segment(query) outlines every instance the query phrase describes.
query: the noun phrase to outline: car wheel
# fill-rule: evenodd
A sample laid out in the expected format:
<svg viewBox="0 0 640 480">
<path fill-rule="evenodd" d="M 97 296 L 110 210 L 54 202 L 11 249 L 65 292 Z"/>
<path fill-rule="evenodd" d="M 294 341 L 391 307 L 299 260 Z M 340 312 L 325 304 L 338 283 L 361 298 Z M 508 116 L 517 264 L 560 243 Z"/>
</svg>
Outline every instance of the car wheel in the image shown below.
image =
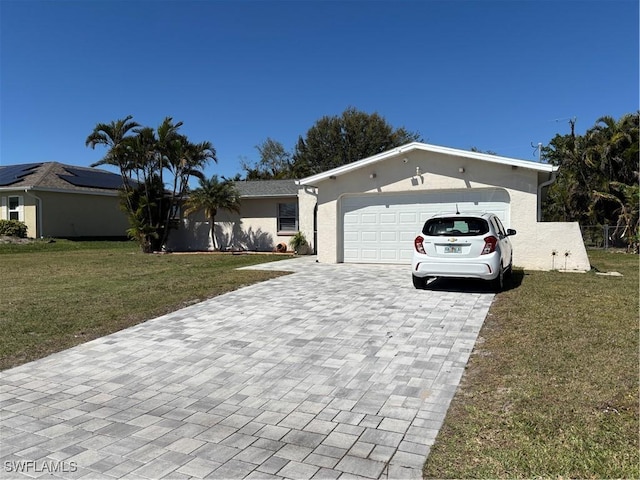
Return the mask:
<svg viewBox="0 0 640 480">
<path fill-rule="evenodd" d="M 414 287 L 417 289 L 425 289 L 426 285 L 426 279 L 422 277 L 418 277 L 418 276 L 412 274 L 412 278 Z"/>
<path fill-rule="evenodd" d="M 511 278 L 512 274 L 513 264 L 512 259 L 511 257 L 510 262 L 505 272 L 505 277 L 507 278 Z"/>
<path fill-rule="evenodd" d="M 505 271 L 504 270 L 501 264 L 499 268 L 499 273 L 497 277 L 493 280 L 491 285 L 492 289 L 495 293 L 497 293 L 501 292 L 504 288 Z"/>
</svg>

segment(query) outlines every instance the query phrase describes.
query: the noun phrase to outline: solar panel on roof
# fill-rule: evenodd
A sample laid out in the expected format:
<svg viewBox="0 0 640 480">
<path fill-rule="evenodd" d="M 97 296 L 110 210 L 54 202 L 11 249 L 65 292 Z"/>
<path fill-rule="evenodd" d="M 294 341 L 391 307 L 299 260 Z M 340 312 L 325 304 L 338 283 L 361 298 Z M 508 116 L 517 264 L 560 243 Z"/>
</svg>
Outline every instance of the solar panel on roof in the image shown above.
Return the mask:
<svg viewBox="0 0 640 480">
<path fill-rule="evenodd" d="M 71 174 L 69 175 L 58 174 L 59 177 L 75 186 L 83 187 L 107 189 L 117 189 L 121 188 L 123 183 L 120 175 L 96 170 L 79 169 L 67 167 L 64 169 Z"/>
<path fill-rule="evenodd" d="M 7 186 L 21 181 L 25 177 L 33 173 L 35 169 L 42 165 L 41 163 L 36 163 L 30 164 L 13 165 L 0 167 L 0 186 Z"/>
</svg>

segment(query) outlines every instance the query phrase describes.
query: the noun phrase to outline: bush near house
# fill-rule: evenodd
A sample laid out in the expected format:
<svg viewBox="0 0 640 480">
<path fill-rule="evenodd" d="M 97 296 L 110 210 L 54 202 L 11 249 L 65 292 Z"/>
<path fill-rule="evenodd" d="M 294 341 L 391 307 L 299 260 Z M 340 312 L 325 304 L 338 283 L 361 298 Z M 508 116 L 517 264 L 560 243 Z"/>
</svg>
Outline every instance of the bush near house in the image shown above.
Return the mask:
<svg viewBox="0 0 640 480">
<path fill-rule="evenodd" d="M 27 234 L 27 228 L 26 223 L 15 220 L 0 220 L 0 236 L 9 236 L 21 238 L 26 238 Z"/>
</svg>

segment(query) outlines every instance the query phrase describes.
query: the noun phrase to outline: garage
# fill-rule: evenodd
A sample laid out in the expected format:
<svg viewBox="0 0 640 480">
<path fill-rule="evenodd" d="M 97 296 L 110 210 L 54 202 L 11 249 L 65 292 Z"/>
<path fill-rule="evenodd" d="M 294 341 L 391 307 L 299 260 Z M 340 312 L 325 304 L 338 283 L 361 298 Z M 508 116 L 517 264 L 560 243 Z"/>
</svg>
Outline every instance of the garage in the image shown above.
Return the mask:
<svg viewBox="0 0 640 480">
<path fill-rule="evenodd" d="M 410 264 L 412 255 L 413 240 L 426 220 L 434 214 L 456 212 L 492 212 L 499 216 L 508 229 L 510 222 L 510 201 L 508 192 L 500 188 L 477 188 L 473 189 L 461 189 L 426 191 L 406 193 L 346 195 L 341 198 L 343 262 L 348 263 L 375 263 Z"/>
</svg>

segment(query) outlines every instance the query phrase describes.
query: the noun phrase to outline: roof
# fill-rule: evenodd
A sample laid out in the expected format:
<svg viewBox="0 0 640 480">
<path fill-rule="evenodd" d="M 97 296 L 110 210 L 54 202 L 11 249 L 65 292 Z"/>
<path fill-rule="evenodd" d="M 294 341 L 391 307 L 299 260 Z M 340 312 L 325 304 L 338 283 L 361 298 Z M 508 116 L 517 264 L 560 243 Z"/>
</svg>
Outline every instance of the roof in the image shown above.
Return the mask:
<svg viewBox="0 0 640 480">
<path fill-rule="evenodd" d="M 299 187 L 298 187 L 295 180 L 258 180 L 256 181 L 236 181 L 235 185 L 240 193 L 241 198 L 297 197 Z"/>
<path fill-rule="evenodd" d="M 120 175 L 100 169 L 67 165 L 55 162 L 38 163 L 0 166 L 0 190 L 31 190 L 54 191 L 76 193 L 99 194 L 115 195 L 122 184 L 122 179 Z"/>
<path fill-rule="evenodd" d="M 394 157 L 398 157 L 416 151 L 421 151 L 474 159 L 487 162 L 512 166 L 534 170 L 540 172 L 554 172 L 558 170 L 557 166 L 489 154 L 457 149 L 418 142 L 413 142 L 364 159 L 341 166 L 297 181 L 297 185 L 312 185 L 317 182 L 325 180 L 331 177 L 336 177 L 353 171 Z"/>
</svg>

